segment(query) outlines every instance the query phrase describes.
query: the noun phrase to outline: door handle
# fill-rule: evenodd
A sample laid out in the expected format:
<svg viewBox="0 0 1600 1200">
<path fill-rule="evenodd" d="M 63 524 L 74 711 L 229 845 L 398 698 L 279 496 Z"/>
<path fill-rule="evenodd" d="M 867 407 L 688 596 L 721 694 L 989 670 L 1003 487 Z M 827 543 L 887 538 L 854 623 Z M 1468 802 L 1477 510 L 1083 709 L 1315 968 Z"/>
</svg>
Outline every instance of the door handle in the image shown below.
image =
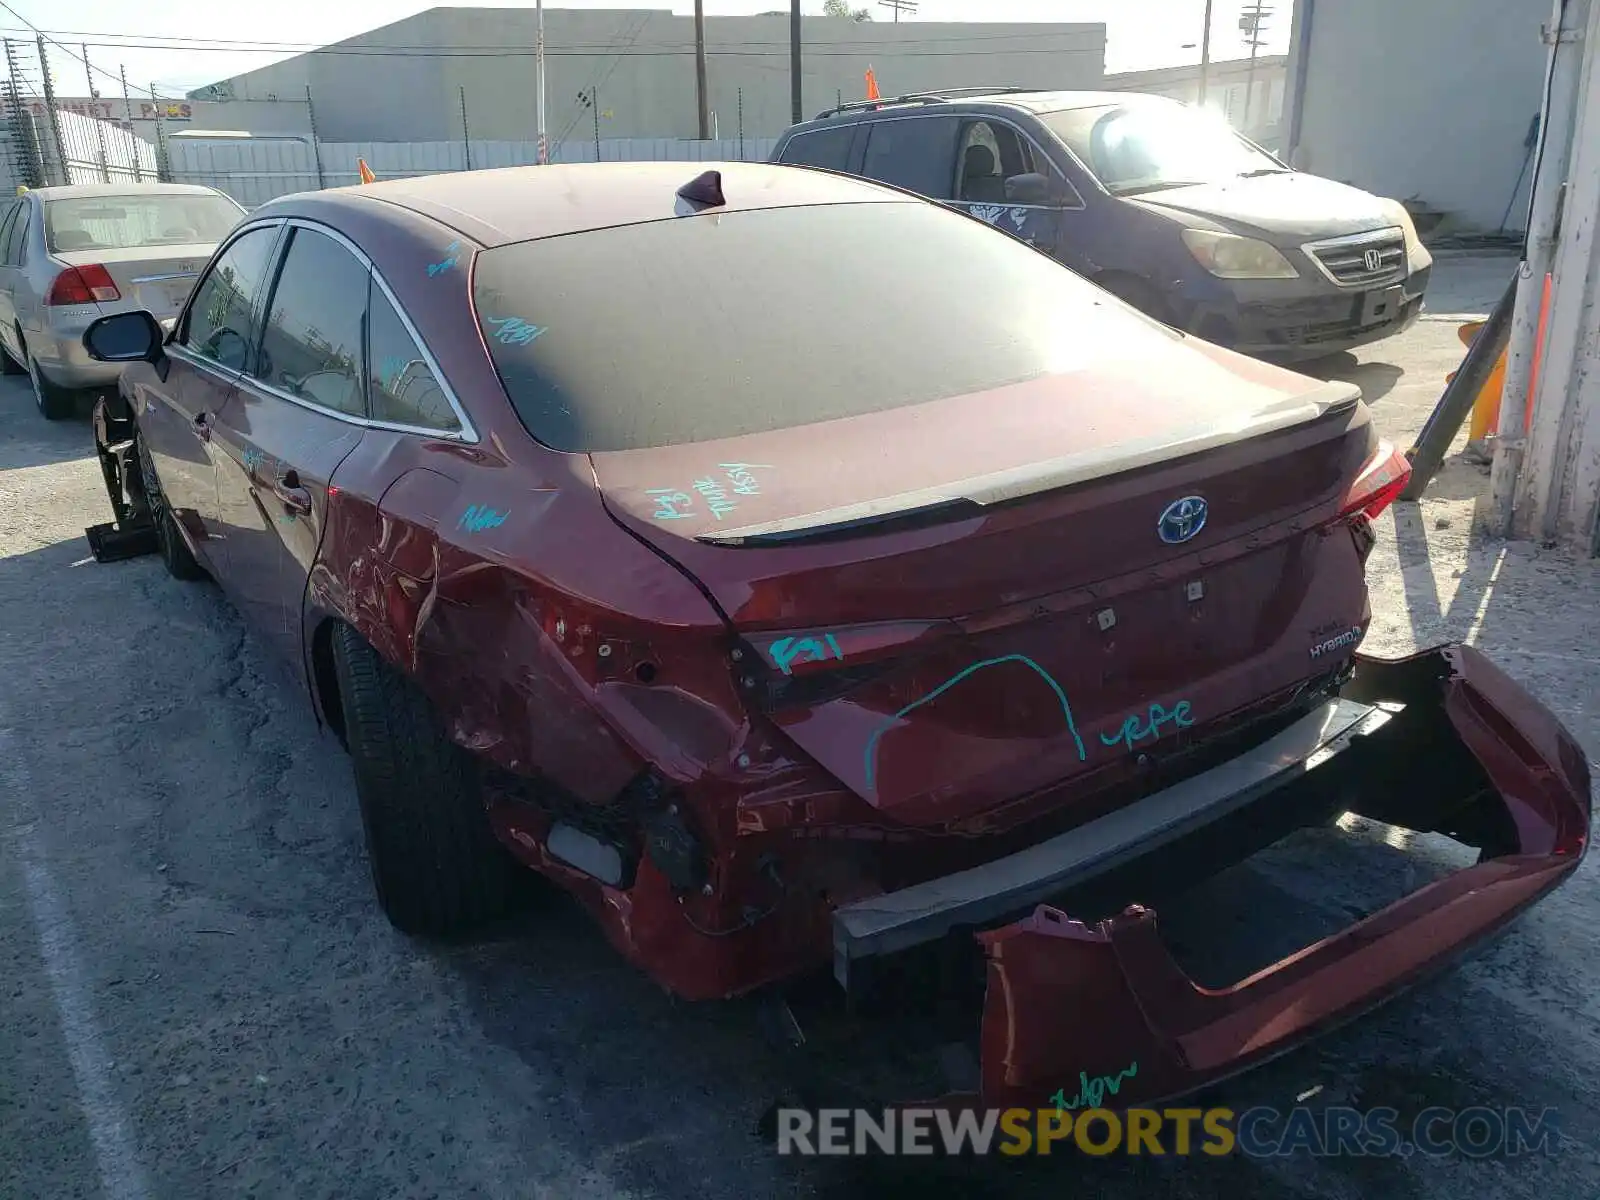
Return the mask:
<svg viewBox="0 0 1600 1200">
<path fill-rule="evenodd" d="M 273 494 L 284 506 L 287 511 L 302 516 L 311 514 L 312 502 L 310 492 L 299 484 L 297 475 L 291 471 L 275 481 L 272 486 Z"/>
<path fill-rule="evenodd" d="M 202 412 L 193 417 L 193 425 L 196 435 L 203 441 L 211 440 L 212 432 L 207 413 Z"/>
</svg>

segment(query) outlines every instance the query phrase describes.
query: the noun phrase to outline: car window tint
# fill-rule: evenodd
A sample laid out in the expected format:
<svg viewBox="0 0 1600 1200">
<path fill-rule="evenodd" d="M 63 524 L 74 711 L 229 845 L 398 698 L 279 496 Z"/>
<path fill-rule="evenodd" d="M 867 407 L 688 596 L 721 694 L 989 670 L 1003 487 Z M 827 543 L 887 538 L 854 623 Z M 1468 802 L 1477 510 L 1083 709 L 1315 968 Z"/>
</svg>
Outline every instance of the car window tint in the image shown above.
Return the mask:
<svg viewBox="0 0 1600 1200">
<path fill-rule="evenodd" d="M 4 247 L 4 256 L 6 264 L 12 266 L 24 265 L 28 229 L 30 224 L 32 206 L 25 201 L 17 205 L 15 220 L 11 223 L 6 231 Z"/>
<path fill-rule="evenodd" d="M 279 232 L 275 225 L 248 230 L 228 246 L 197 287 L 189 309 L 183 345 L 229 369 L 243 370 L 255 332 L 253 317 L 255 303 L 268 270 L 270 257 Z"/>
<path fill-rule="evenodd" d="M 9 236 L 18 215 L 23 206 L 21 202 L 13 202 L 5 209 L 3 217 L 0 217 L 0 261 L 8 265 L 12 265 L 5 249 L 9 243 Z"/>
<path fill-rule="evenodd" d="M 383 291 L 373 283 L 370 290 L 369 323 L 369 389 L 372 419 L 442 431 L 459 430 L 459 423 L 443 390 L 406 326 Z"/>
<path fill-rule="evenodd" d="M 369 270 L 337 241 L 313 230 L 295 227 L 268 307 L 256 376 L 280 390 L 332 410 L 361 416 L 365 413 L 362 383 L 362 324 L 366 309 Z"/>
<path fill-rule="evenodd" d="M 512 404 L 533 437 L 563 452 L 608 451 L 673 445 L 802 426 L 992 389 L 1080 368 L 1098 348 L 1169 333 L 1101 300 L 1095 286 L 1026 245 L 944 207 L 908 198 L 900 202 L 816 205 L 720 213 L 714 217 L 649 222 L 497 247 L 477 256 L 473 298 L 484 339 Z"/>
<path fill-rule="evenodd" d="M 879 121 L 871 123 L 863 170 L 867 177 L 902 187 L 935 199 L 951 199 L 955 175 L 955 152 L 959 121 L 956 117 L 922 117 Z"/>
<path fill-rule="evenodd" d="M 848 169 L 849 153 L 856 126 L 848 125 L 800 133 L 794 136 L 785 144 L 780 160 L 786 164 L 809 165 L 843 171 Z"/>
</svg>

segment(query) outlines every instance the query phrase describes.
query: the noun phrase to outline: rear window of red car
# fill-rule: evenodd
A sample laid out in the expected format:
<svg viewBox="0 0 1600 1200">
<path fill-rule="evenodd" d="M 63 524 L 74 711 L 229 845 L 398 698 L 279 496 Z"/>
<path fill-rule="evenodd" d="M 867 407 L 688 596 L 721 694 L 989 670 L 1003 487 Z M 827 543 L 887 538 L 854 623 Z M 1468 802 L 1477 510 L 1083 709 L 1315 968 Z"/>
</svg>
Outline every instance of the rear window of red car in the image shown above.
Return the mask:
<svg viewBox="0 0 1600 1200">
<path fill-rule="evenodd" d="M 609 451 L 665 446 L 801 426 L 1001 387 L 1069 368 L 1083 348 L 1082 324 L 1105 294 L 1041 253 L 968 217 L 925 203 L 869 203 L 709 213 L 504 246 L 481 253 L 475 267 L 475 301 L 482 332 L 512 403 L 532 436 L 560 451 Z"/>
</svg>

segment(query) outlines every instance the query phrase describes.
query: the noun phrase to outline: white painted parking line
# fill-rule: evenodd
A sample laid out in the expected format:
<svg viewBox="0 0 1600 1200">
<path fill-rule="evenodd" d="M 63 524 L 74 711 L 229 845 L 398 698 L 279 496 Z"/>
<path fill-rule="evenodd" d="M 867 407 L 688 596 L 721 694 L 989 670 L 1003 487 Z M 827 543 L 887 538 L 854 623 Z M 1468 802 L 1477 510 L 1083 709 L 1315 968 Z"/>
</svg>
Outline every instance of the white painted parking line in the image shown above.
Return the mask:
<svg viewBox="0 0 1600 1200">
<path fill-rule="evenodd" d="M 13 841 L 19 855 L 26 896 L 96 1160 L 102 1187 L 108 1200 L 146 1200 L 151 1194 L 136 1152 L 130 1126 L 116 1096 L 111 1071 L 78 948 L 79 939 L 48 864 L 36 823 L 24 808 L 31 793 L 27 768 L 18 755 L 12 730 L 0 728 L 0 777 L 14 814 L 24 822 L 15 829 Z"/>
</svg>

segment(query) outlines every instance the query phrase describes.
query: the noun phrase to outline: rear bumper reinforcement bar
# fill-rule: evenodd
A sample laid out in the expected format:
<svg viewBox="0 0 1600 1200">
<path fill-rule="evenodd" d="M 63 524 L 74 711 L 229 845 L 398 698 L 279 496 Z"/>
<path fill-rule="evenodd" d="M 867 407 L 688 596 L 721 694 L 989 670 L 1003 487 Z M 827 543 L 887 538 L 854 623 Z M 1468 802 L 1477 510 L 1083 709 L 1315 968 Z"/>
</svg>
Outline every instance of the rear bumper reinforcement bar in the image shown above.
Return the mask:
<svg viewBox="0 0 1600 1200">
<path fill-rule="evenodd" d="M 1248 752 L 1093 821 L 1011 855 L 968 870 L 840 907 L 833 916 L 834 974 L 848 991 L 851 962 L 895 952 L 942 937 L 954 928 L 996 921 L 1089 881 L 1299 781 L 1349 747 L 1353 738 L 1377 731 L 1390 717 L 1384 708 L 1339 698 L 1328 702 Z"/>
</svg>

